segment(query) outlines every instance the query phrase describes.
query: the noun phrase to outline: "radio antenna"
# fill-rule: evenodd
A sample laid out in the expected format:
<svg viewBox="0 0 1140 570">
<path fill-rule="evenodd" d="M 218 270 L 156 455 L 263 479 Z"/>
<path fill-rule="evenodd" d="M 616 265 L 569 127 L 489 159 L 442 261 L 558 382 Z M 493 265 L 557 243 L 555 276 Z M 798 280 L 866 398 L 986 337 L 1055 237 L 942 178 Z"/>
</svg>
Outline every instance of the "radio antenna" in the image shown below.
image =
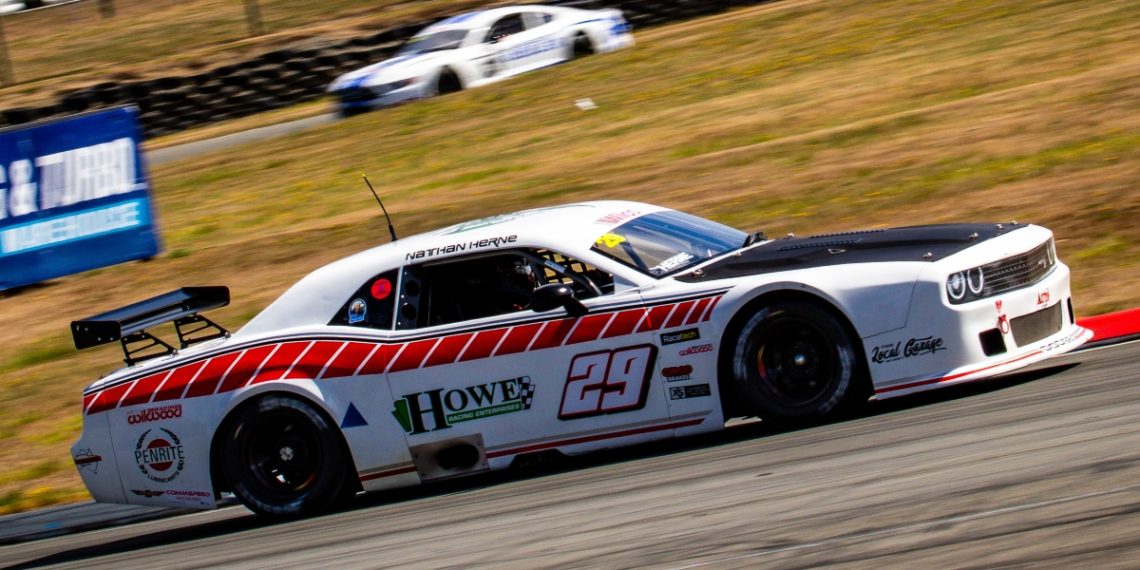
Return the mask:
<svg viewBox="0 0 1140 570">
<path fill-rule="evenodd" d="M 375 190 L 365 174 L 361 175 L 378 203 L 379 204 L 386 219 L 388 228 L 392 241 L 397 241 L 397 235 L 392 224 L 391 219 L 378 194 Z"/>
</svg>

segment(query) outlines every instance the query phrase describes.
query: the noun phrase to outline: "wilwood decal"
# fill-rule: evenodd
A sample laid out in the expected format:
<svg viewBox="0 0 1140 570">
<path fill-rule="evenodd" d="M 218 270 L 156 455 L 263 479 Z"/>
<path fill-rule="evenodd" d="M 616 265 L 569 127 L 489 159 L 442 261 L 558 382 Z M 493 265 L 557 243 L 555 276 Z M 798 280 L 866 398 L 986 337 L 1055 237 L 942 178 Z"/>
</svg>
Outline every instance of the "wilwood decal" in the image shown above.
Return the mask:
<svg viewBox="0 0 1140 570">
<path fill-rule="evenodd" d="M 128 415 L 128 423 L 132 425 L 148 422 L 180 418 L 182 415 L 182 406 L 178 404 L 159 407 L 149 408 Z"/>
</svg>

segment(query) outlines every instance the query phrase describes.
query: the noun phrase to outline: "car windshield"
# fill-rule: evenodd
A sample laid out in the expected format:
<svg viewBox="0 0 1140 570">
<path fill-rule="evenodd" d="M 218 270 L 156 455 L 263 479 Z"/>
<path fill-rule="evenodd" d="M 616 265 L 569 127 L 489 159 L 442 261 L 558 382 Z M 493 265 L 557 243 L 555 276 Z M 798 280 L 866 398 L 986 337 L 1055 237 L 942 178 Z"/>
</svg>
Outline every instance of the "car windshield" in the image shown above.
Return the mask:
<svg viewBox="0 0 1140 570">
<path fill-rule="evenodd" d="M 662 211 L 638 217 L 617 227 L 598 238 L 592 249 L 651 276 L 659 278 L 682 271 L 709 259 L 739 248 L 746 243 L 747 234 L 724 225 L 684 213 L 673 211 Z"/>
<path fill-rule="evenodd" d="M 414 36 L 402 47 L 397 55 L 403 56 L 420 54 L 435 51 L 454 49 L 458 48 L 469 31 L 462 29 L 454 29 Z"/>
</svg>

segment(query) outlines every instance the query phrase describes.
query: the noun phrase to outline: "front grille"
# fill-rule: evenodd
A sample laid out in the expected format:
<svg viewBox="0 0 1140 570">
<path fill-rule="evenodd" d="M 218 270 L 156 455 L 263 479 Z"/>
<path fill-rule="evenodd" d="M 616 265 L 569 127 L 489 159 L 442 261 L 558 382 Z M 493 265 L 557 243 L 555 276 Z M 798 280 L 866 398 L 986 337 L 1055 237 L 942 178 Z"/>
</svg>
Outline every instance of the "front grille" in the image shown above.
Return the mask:
<svg viewBox="0 0 1140 570">
<path fill-rule="evenodd" d="M 338 92 L 339 98 L 344 102 L 368 102 L 377 98 L 379 94 L 368 88 L 358 87 L 354 88 L 344 89 Z"/>
<path fill-rule="evenodd" d="M 1039 281 L 1049 273 L 1055 263 L 1055 257 L 1052 252 L 1052 239 L 1027 253 L 1010 257 L 981 267 L 986 284 L 984 296 L 988 297 L 1031 285 Z"/>
<path fill-rule="evenodd" d="M 1020 347 L 1028 345 L 1043 339 L 1061 330 L 1062 326 L 1062 303 L 1056 303 L 1051 307 L 1026 315 L 1014 318 L 1010 322 L 1015 342 Z"/>
</svg>

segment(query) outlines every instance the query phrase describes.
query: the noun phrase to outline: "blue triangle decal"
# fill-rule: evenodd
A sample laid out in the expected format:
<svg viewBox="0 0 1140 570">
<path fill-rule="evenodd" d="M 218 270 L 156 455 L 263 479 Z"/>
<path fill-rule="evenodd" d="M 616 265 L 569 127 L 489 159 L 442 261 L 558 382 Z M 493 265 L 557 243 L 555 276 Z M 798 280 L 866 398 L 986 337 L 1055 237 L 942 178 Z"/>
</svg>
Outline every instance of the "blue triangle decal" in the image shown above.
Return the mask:
<svg viewBox="0 0 1140 570">
<path fill-rule="evenodd" d="M 345 428 L 364 426 L 368 425 L 368 423 L 354 405 L 350 403 L 340 427 Z"/>
</svg>

